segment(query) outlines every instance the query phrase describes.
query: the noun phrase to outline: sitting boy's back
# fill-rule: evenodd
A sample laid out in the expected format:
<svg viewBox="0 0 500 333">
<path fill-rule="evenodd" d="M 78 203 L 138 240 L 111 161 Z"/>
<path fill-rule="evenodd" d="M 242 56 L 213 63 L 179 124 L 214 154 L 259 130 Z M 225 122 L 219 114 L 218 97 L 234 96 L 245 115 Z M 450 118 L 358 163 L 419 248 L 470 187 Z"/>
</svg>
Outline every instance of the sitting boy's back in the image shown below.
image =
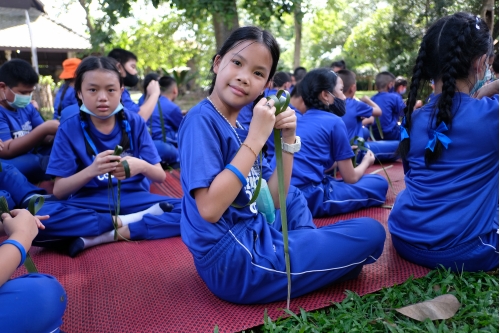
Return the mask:
<svg viewBox="0 0 500 333">
<path fill-rule="evenodd" d="M 379 117 L 382 130 L 382 135 L 380 135 L 377 126 L 372 126 L 374 136 L 376 140 L 399 140 L 400 136 L 400 132 L 398 122 L 399 118 L 403 116 L 405 105 L 400 95 L 389 93 L 389 89 L 393 87 L 395 78 L 390 72 L 381 72 L 376 77 L 376 85 L 378 93 L 371 98 L 382 110 L 382 115 Z"/>
</svg>

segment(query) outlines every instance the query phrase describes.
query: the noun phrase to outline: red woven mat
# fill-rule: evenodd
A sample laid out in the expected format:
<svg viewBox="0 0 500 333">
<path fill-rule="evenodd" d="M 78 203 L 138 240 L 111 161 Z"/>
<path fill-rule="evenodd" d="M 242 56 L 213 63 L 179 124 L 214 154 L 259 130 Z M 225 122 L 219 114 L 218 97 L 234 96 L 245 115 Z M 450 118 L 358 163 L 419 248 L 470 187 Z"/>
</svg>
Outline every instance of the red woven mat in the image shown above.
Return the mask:
<svg viewBox="0 0 500 333">
<path fill-rule="evenodd" d="M 64 318 L 63 330 L 69 332 L 212 332 L 217 324 L 221 332 L 235 332 L 262 324 L 265 308 L 272 320 L 284 315 L 285 302 L 248 306 L 228 303 L 213 296 L 196 273 L 191 255 L 179 237 L 169 239 L 138 242 L 122 242 L 98 246 L 87 250 L 74 259 L 50 250 L 33 248 L 31 252 L 39 271 L 56 276 L 68 293 L 68 306 Z M 324 307 L 343 299 L 345 290 L 352 290 L 362 295 L 401 283 L 411 276 L 423 277 L 429 270 L 401 259 L 395 252 L 388 233 L 384 253 L 376 263 L 365 266 L 358 279 L 327 287 L 291 301 L 291 309 L 296 311 L 301 307 L 308 311 Z M 371 208 L 338 217 L 317 219 L 318 227 L 343 219 L 364 216 L 371 216 L 386 225 L 389 209 L 381 208 Z M 182 192 L 178 180 L 179 172 L 168 173 L 165 184 L 152 186 L 152 192 L 178 195 Z M 396 189 L 402 189 L 402 165 L 396 162 L 388 171 Z M 394 201 L 394 194 L 388 194 L 388 204 Z M 16 276 L 25 272 L 23 268 L 17 271 Z M 375 165 L 369 171 L 378 169 Z"/>
</svg>

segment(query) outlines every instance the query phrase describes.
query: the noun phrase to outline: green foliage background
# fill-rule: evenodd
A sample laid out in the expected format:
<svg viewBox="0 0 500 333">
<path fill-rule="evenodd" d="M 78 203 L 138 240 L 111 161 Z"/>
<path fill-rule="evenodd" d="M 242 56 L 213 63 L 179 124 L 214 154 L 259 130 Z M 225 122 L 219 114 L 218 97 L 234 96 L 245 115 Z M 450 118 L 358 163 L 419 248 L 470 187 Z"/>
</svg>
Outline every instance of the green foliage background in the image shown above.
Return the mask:
<svg viewBox="0 0 500 333">
<path fill-rule="evenodd" d="M 364 0 L 327 0 L 321 1 L 303 0 L 105 0 L 63 0 L 67 2 L 78 1 L 88 9 L 92 1 L 98 5 L 102 13 L 98 18 L 89 17 L 93 27 L 90 32 L 92 43 L 96 51 L 106 52 L 115 47 L 127 48 L 139 56 L 138 66 L 143 73 L 186 66 L 193 68 L 202 86 L 207 82 L 211 59 L 216 51 L 213 22 L 213 15 L 219 15 L 228 23 L 236 14 L 241 25 L 258 25 L 271 31 L 277 38 L 283 50 L 278 69 L 291 71 L 293 67 L 294 43 L 294 9 L 300 9 L 303 25 L 300 64 L 308 69 L 329 65 L 334 60 L 344 59 L 349 68 L 364 76 L 371 76 L 377 72 L 386 69 L 397 75 L 410 76 L 420 41 L 427 27 L 440 17 L 459 11 L 468 11 L 479 15 L 483 0 L 388 0 L 384 1 Z M 114 28 L 122 18 L 133 16 L 133 5 L 140 2 L 167 10 L 160 11 L 163 15 L 152 12 L 150 21 L 139 21 L 124 32 L 117 33 Z M 496 22 L 493 37 L 498 40 L 498 0 L 496 0 Z"/>
</svg>

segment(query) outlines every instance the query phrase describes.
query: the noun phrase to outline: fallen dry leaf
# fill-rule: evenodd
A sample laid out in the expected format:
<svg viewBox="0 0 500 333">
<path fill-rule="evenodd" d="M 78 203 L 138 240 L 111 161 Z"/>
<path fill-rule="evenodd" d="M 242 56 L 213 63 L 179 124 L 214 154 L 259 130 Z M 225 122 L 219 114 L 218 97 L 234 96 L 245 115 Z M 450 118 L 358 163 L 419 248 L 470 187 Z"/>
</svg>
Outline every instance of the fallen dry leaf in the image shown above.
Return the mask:
<svg viewBox="0 0 500 333">
<path fill-rule="evenodd" d="M 411 318 L 419 321 L 423 321 L 428 318 L 432 320 L 447 319 L 452 317 L 458 310 L 461 305 L 458 300 L 455 296 L 450 294 L 445 294 L 447 295 L 442 295 L 430 300 L 400 308 L 395 310 L 400 313 Z"/>
</svg>

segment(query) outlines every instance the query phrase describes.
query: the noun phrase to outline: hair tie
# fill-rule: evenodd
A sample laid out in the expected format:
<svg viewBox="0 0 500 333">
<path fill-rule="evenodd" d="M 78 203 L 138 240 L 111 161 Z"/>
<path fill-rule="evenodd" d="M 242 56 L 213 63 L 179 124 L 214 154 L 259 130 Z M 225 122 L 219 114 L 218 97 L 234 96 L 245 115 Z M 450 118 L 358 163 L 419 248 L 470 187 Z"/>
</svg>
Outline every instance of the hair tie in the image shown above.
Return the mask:
<svg viewBox="0 0 500 333">
<path fill-rule="evenodd" d="M 448 149 L 448 145 L 453 141 L 450 139 L 444 134 L 442 132 L 449 130 L 448 129 L 445 123 L 441 122 L 439 126 L 434 130 L 430 130 L 429 133 L 429 137 L 430 139 L 425 149 L 429 149 L 433 152 L 438 139 L 441 142 L 445 148 Z"/>
<path fill-rule="evenodd" d="M 478 16 L 476 16 L 475 19 L 476 19 L 476 23 L 475 26 L 477 30 L 480 30 L 480 25 L 479 27 L 480 21 L 480 20 Z"/>
</svg>

